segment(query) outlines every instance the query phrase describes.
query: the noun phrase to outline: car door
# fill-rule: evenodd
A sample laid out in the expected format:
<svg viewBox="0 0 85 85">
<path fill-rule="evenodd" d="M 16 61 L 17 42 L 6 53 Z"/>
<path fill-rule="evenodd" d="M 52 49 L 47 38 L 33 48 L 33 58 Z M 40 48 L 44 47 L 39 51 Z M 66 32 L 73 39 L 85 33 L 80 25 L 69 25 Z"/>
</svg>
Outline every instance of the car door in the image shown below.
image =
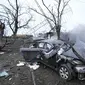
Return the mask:
<svg viewBox="0 0 85 85">
<path fill-rule="evenodd" d="M 54 67 L 55 67 L 56 63 L 56 55 L 55 57 L 56 53 L 56 51 L 57 50 L 53 49 L 53 45 L 49 43 L 45 43 L 45 44 L 44 48 L 47 49 L 46 55 L 47 53 L 46 57 L 47 59 L 46 63 L 51 66 Z"/>
</svg>

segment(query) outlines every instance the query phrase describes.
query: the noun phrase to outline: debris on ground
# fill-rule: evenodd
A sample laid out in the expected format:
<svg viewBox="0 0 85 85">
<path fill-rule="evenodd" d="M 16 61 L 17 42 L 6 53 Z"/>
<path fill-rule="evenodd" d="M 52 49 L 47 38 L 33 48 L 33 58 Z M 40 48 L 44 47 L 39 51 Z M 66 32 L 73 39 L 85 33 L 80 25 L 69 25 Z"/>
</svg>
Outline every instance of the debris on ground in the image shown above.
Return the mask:
<svg viewBox="0 0 85 85">
<path fill-rule="evenodd" d="M 39 64 L 38 66 L 37 62 L 32 64 L 32 65 L 29 63 L 27 63 L 22 61 L 18 61 L 20 62 L 16 65 L 18 66 L 22 66 L 26 65 L 28 67 L 33 69 L 34 70 L 35 70 L 39 68 Z"/>
<path fill-rule="evenodd" d="M 0 77 L 6 77 L 10 75 L 5 71 L 7 70 L 4 70 L 0 72 Z"/>
<path fill-rule="evenodd" d="M 40 67 L 37 63 L 33 63 L 32 65 L 28 63 L 27 62 L 26 66 L 33 69 L 34 70 L 38 69 Z"/>
<path fill-rule="evenodd" d="M 25 64 L 25 62 L 19 61 L 20 62 L 16 65 L 19 66 L 24 66 Z"/>
<path fill-rule="evenodd" d="M 0 52 L 0 54 L 4 54 L 6 52 Z"/>
<path fill-rule="evenodd" d="M 13 80 L 11 79 L 13 78 L 9 78 L 9 81 Z"/>
</svg>

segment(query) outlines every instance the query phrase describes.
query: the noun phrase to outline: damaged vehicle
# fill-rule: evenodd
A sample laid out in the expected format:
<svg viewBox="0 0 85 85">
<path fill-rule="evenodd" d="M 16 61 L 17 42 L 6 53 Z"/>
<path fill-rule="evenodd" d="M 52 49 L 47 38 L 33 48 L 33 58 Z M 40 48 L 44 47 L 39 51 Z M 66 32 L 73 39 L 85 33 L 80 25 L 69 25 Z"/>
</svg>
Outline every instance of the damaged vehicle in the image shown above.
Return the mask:
<svg viewBox="0 0 85 85">
<path fill-rule="evenodd" d="M 50 67 L 51 68 L 56 70 L 59 74 L 62 79 L 67 80 L 71 80 L 72 78 L 76 78 L 76 77 L 80 80 L 84 80 L 85 78 L 85 54 L 84 56 L 85 51 L 84 46 L 85 48 L 85 43 L 84 43 L 80 41 L 81 42 L 76 42 L 75 44 L 71 45 L 70 44 L 60 40 L 54 40 L 48 39 L 50 40 L 44 40 L 34 41 L 32 45 L 28 48 L 20 48 L 20 50 L 26 62 L 32 62 L 30 63 L 39 62 L 45 64 L 45 65 Z"/>
</svg>

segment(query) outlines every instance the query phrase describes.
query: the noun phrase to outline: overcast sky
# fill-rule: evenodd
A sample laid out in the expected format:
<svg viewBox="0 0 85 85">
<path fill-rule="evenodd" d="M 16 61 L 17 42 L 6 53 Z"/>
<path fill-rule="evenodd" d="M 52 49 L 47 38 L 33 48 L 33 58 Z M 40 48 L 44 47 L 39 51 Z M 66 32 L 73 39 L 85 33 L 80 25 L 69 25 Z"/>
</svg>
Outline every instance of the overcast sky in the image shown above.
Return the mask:
<svg viewBox="0 0 85 85">
<path fill-rule="evenodd" d="M 69 4 L 71 8 L 71 11 L 67 14 L 69 15 L 65 15 L 64 18 L 65 22 L 63 23 L 63 27 L 67 29 L 68 27 L 69 30 L 75 28 L 76 25 L 81 24 L 85 24 L 85 0 L 71 0 Z M 36 5 L 34 2 L 34 0 L 19 0 L 22 4 L 23 6 L 23 3 L 27 5 L 26 6 L 28 5 L 32 7 L 35 7 Z M 39 21 L 43 21 L 43 18 L 40 18 L 42 17 L 36 14 L 35 15 L 36 22 L 33 22 L 33 25 L 35 25 L 39 23 L 41 22 Z M 7 0 L 1 0 L 0 3 L 1 4 L 5 4 L 6 5 L 7 4 Z M 52 3 L 50 2 L 54 0 L 44 0 L 47 5 Z M 41 28 L 38 32 L 46 30 L 45 31 L 47 30 L 45 29 Z M 41 3 L 41 0 L 36 0 L 40 3 Z"/>
</svg>

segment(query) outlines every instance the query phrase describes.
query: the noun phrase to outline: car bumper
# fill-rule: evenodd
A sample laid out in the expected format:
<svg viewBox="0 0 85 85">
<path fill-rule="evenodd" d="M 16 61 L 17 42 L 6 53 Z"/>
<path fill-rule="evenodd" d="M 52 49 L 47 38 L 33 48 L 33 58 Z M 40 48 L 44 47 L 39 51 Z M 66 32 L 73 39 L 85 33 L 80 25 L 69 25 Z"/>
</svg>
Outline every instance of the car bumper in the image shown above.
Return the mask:
<svg viewBox="0 0 85 85">
<path fill-rule="evenodd" d="M 81 80 L 85 80 L 85 66 L 76 66 L 75 69 L 78 74 L 78 79 Z"/>
<path fill-rule="evenodd" d="M 85 66 L 76 66 L 75 69 L 78 73 L 85 73 Z"/>
</svg>

